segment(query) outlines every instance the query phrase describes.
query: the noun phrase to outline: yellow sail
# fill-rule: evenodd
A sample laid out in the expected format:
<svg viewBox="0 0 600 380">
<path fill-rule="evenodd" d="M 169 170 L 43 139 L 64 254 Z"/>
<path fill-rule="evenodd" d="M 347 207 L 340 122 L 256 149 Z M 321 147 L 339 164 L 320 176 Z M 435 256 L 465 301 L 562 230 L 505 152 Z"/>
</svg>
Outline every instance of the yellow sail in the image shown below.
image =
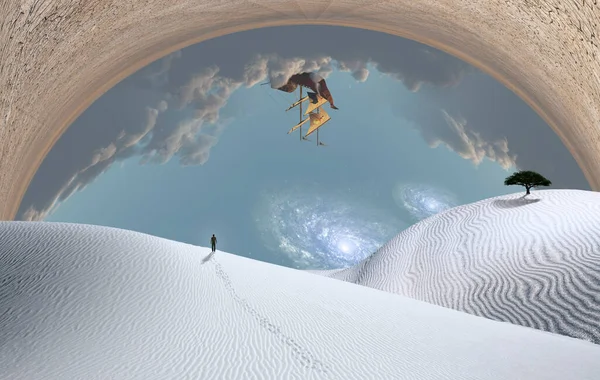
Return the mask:
<svg viewBox="0 0 600 380">
<path fill-rule="evenodd" d="M 306 118 L 296 125 L 291 129 L 288 132 L 288 134 L 292 133 L 294 131 L 304 124 L 310 120 L 310 118 Z"/>
<path fill-rule="evenodd" d="M 324 125 L 325 123 L 331 119 L 329 115 L 322 109 L 321 108 L 319 113 L 312 113 L 308 116 L 310 116 L 310 126 L 308 131 L 304 137 L 308 136 Z"/>
<path fill-rule="evenodd" d="M 309 98 L 310 97 L 306 96 L 304 97 L 291 105 L 291 106 L 286 109 L 286 112 L 299 105 L 303 102 L 309 99 Z"/>
<path fill-rule="evenodd" d="M 307 115 L 309 114 L 318 108 L 324 105 L 327 101 L 325 98 L 318 96 L 318 100 L 316 104 L 314 104 L 309 102 L 309 104 L 308 108 L 304 114 Z"/>
</svg>

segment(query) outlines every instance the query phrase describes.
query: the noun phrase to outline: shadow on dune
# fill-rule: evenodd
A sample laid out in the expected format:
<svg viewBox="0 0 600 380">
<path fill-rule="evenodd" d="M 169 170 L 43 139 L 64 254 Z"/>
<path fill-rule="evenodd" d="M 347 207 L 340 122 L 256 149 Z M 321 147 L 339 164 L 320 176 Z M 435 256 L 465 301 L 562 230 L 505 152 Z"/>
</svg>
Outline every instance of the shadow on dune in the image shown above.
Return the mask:
<svg viewBox="0 0 600 380">
<path fill-rule="evenodd" d="M 519 207 L 539 202 L 542 199 L 528 199 L 524 197 L 514 199 L 501 199 L 493 201 L 492 204 L 496 207 L 504 209 L 507 209 Z"/>
<path fill-rule="evenodd" d="M 214 256 L 215 252 L 211 252 L 211 253 L 204 258 L 203 257 L 202 264 L 202 265 L 206 263 Z"/>
</svg>

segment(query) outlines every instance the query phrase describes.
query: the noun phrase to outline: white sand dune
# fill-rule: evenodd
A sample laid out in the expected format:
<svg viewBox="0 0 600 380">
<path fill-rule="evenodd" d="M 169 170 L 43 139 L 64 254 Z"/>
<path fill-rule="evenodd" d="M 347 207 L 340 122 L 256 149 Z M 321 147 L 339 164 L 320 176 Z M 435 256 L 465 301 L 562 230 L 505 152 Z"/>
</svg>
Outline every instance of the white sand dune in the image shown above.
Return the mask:
<svg viewBox="0 0 600 380">
<path fill-rule="evenodd" d="M 454 208 L 421 221 L 401 233 L 368 259 L 349 269 L 319 273 L 331 277 L 394 293 L 472 314 L 600 343 L 600 193 L 574 190 L 542 190 L 522 199 L 523 193 L 489 199 Z"/>
<path fill-rule="evenodd" d="M 0 379 L 12 379 L 326 379 L 597 379 L 600 372 L 600 346 L 583 341 L 477 317 L 384 292 L 220 252 L 211 257 L 206 249 L 123 230 L 74 224 L 1 222 L 0 230 Z"/>
</svg>

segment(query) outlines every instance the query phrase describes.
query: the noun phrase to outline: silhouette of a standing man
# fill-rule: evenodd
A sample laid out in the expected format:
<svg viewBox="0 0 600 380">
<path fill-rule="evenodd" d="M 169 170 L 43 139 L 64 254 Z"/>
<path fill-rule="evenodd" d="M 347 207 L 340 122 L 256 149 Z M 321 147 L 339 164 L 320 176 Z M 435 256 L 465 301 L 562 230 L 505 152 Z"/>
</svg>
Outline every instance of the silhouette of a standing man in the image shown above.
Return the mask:
<svg viewBox="0 0 600 380">
<path fill-rule="evenodd" d="M 213 234 L 211 238 L 211 242 L 212 252 L 215 252 L 216 251 L 216 247 L 217 239 L 215 235 Z"/>
</svg>

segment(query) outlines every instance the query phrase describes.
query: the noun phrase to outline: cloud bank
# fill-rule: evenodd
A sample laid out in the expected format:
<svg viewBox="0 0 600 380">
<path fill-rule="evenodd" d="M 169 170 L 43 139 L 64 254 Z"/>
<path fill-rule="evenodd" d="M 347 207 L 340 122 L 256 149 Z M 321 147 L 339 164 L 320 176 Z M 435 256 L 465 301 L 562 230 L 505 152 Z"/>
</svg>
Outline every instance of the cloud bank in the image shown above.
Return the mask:
<svg viewBox="0 0 600 380">
<path fill-rule="evenodd" d="M 533 120 L 529 128 L 551 144 L 554 150 L 542 157 L 522 151 L 523 147 L 512 134 L 502 135 L 502 129 L 514 111 L 509 108 L 522 102 L 515 96 L 505 96 L 508 106 L 478 93 L 471 97 L 457 96 L 451 87 L 462 86 L 465 78 L 484 77 L 467 64 L 447 54 L 414 42 L 385 34 L 347 28 L 306 26 L 278 28 L 276 34 L 270 27 L 226 36 L 183 49 L 145 67 L 110 90 L 85 111 L 64 134 L 43 162 L 24 197 L 17 218 L 21 220 L 42 220 L 59 204 L 75 192 L 82 189 L 115 163 L 136 156 L 142 164 L 161 164 L 175 158 L 183 165 L 202 165 L 209 159 L 211 148 L 215 146 L 227 122 L 220 117 L 220 111 L 234 92 L 243 87 L 252 87 L 268 78 L 276 85 L 284 83 L 291 75 L 299 71 L 316 71 L 326 78 L 335 69 L 347 72 L 358 81 L 368 80 L 370 66 L 402 83 L 406 88 L 420 95 L 419 106 L 399 115 L 413 120 L 431 146 L 443 144 L 476 163 L 487 157 L 506 167 L 515 164 L 529 168 L 544 166 L 542 161 L 552 154 L 550 163 L 571 159 L 566 165 L 574 174 L 563 181 L 553 177 L 553 182 L 573 187 L 586 187 L 587 183 L 570 155 L 545 124 L 527 107 L 519 112 Z M 485 103 L 492 101 L 503 114 L 499 119 L 480 123 Z M 487 87 L 504 88 L 496 82 L 488 80 Z M 470 99 L 457 104 L 455 98 Z M 315 41 L 310 46 L 305 40 Z"/>
<path fill-rule="evenodd" d="M 413 122 L 429 145 L 433 147 L 443 145 L 476 164 L 487 158 L 496 162 L 506 169 L 513 167 L 524 170 L 535 170 L 552 179 L 553 184 L 552 188 L 572 188 L 590 190 L 589 185 L 575 160 L 558 137 L 544 121 L 524 102 L 508 89 L 489 76 L 481 73 L 475 73 L 464 77 L 454 88 L 424 88 L 413 96 L 408 102 L 392 109 L 396 114 Z"/>
</svg>

